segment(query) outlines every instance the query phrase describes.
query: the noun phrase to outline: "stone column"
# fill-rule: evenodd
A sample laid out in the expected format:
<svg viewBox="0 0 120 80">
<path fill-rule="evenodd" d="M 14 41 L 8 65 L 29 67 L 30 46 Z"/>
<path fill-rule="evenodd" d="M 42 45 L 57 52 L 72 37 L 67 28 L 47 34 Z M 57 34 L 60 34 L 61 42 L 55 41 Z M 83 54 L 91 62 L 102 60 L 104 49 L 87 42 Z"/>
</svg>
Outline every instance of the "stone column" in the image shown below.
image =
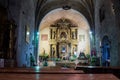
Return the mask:
<svg viewBox="0 0 120 80">
<path fill-rule="evenodd" d="M 118 43 L 116 51 L 117 49 L 118 51 L 118 55 L 115 56 L 118 56 L 118 66 L 120 66 L 120 57 L 119 59 L 120 55 L 120 36 L 119 38 L 120 30 L 120 0 L 113 0 L 113 7 L 115 15 L 116 25 L 115 25 L 117 29 L 116 28 L 117 32 L 117 41 L 118 41 L 117 45 Z"/>
</svg>

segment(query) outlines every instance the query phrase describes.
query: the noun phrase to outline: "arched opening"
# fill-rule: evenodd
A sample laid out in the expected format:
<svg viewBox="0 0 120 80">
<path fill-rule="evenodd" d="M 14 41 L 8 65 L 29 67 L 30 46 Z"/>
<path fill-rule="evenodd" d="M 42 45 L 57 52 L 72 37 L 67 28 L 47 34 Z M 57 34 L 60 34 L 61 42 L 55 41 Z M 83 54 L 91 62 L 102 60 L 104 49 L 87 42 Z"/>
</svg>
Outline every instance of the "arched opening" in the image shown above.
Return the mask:
<svg viewBox="0 0 120 80">
<path fill-rule="evenodd" d="M 108 37 L 108 36 L 105 35 L 102 40 L 102 49 L 101 47 L 102 51 L 102 66 L 109 66 L 110 64 L 110 41 Z"/>
<path fill-rule="evenodd" d="M 64 59 L 64 57 L 68 59 L 70 58 L 70 56 L 74 55 L 79 58 L 80 52 L 84 52 L 86 54 L 90 54 L 90 43 L 92 39 L 91 40 L 90 31 L 90 27 L 87 20 L 86 19 L 82 14 L 77 11 L 72 9 L 67 10 L 61 9 L 63 8 L 60 8 L 53 10 L 46 15 L 42 20 L 39 27 L 39 37 L 38 52 L 38 56 L 46 54 L 50 57 L 48 58 L 57 58 Z"/>
</svg>

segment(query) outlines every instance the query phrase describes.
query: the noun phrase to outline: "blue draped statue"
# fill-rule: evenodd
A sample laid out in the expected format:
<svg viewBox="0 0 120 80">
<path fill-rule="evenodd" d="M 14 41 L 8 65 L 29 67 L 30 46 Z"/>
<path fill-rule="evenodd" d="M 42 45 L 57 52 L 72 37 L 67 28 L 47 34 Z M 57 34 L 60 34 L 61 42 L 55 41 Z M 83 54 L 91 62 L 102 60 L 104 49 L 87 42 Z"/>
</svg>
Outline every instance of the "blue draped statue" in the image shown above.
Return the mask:
<svg viewBox="0 0 120 80">
<path fill-rule="evenodd" d="M 107 44 L 103 45 L 102 50 L 102 65 L 105 66 L 109 66 L 110 60 L 110 46 L 107 42 Z"/>
</svg>

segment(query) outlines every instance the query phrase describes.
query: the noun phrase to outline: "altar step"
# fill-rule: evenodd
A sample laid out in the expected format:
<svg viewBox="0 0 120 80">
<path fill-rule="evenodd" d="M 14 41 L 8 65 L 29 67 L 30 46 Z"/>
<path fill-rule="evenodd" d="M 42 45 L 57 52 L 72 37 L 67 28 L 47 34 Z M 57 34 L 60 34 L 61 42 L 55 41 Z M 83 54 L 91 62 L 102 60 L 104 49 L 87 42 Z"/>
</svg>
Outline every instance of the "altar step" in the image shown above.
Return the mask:
<svg viewBox="0 0 120 80">
<path fill-rule="evenodd" d="M 110 73 L 106 74 L 106 73 L 97 74 L 99 73 L 94 74 L 90 73 L 91 74 L 85 73 L 81 70 L 75 70 L 72 68 L 65 68 L 59 67 L 55 66 L 57 67 L 49 67 L 39 68 L 41 69 L 35 68 L 0 68 L 0 80 L 10 80 L 8 79 L 15 80 L 50 80 L 48 79 L 55 80 L 120 80 L 117 77 Z M 37 72 L 36 73 L 36 69 L 38 69 Z"/>
<path fill-rule="evenodd" d="M 22 74 L 37 74 L 35 73 L 40 74 L 81 74 L 85 73 L 81 70 L 74 70 L 74 68 L 58 67 L 60 66 L 52 67 L 47 67 L 49 66 L 45 67 L 42 67 L 42 68 L 38 66 L 34 66 L 33 68 L 0 68 L 0 73 L 9 73 Z"/>
</svg>

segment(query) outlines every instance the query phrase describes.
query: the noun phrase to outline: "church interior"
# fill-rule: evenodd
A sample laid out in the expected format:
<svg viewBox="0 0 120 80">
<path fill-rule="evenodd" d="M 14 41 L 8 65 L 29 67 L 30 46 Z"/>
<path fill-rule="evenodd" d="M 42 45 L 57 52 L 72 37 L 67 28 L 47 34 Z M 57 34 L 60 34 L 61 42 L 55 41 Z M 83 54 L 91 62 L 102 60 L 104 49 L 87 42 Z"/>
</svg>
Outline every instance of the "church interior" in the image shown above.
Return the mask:
<svg viewBox="0 0 120 80">
<path fill-rule="evenodd" d="M 10 78 L 13 80 L 23 80 L 22 77 L 25 79 L 36 80 L 46 80 L 50 79 L 55 80 L 62 80 L 60 79 L 69 80 L 100 80 L 120 80 L 120 0 L 0 0 L 0 75 L 1 79 L 6 80 Z M 5 75 L 9 76 L 6 79 Z M 26 76 L 30 74 L 32 76 Z"/>
</svg>

